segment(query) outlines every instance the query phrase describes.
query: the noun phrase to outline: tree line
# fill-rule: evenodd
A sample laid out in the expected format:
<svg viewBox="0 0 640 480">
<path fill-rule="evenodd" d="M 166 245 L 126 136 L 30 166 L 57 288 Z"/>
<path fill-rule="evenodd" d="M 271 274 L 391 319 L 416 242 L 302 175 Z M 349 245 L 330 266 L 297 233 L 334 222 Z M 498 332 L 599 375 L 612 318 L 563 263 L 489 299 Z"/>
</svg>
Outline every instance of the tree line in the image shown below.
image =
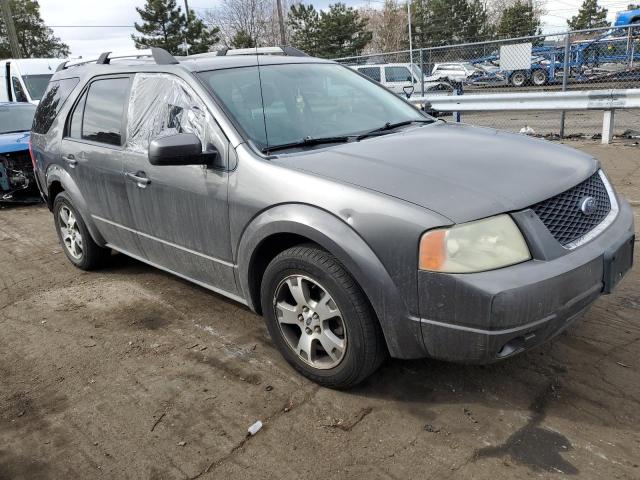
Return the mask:
<svg viewBox="0 0 640 480">
<path fill-rule="evenodd" d="M 221 0 L 216 7 L 196 13 L 192 10 L 185 12 L 175 0 L 146 0 L 142 7 L 135 7 L 141 20 L 134 25 L 136 32 L 131 37 L 137 48 L 162 47 L 174 55 L 202 53 L 224 46 L 235 48 L 277 45 L 282 43 L 275 0 Z M 363 53 L 404 50 L 409 47 L 407 3 L 400 0 L 385 0 L 381 8 L 363 7 L 356 9 L 338 1 L 325 9 L 317 9 L 310 3 L 303 3 L 298 0 L 281 0 L 283 11 L 286 42 L 312 55 L 329 58 L 359 55 Z M 545 0 L 408 0 L 410 4 L 413 48 L 420 48 L 504 38 L 530 36 L 541 33 L 541 17 L 544 13 Z M 53 34 L 41 19 L 38 0 L 9 0 L 23 57 L 69 56 L 69 47 Z M 577 14 L 566 22 L 569 29 L 582 29 L 607 26 L 607 9 L 600 6 L 597 0 L 583 0 Z M 0 18 L 0 59 L 11 56 L 4 19 Z M 637 4 L 629 4 L 628 9 L 638 8 Z"/>
</svg>

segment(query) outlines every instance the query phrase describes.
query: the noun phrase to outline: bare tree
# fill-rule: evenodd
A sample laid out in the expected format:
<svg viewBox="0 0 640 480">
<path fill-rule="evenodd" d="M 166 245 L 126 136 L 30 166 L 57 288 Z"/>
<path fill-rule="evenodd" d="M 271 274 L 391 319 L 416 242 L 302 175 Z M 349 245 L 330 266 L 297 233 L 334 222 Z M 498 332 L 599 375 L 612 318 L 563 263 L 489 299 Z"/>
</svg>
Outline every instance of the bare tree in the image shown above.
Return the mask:
<svg viewBox="0 0 640 480">
<path fill-rule="evenodd" d="M 382 9 L 373 8 L 369 5 L 361 8 L 360 11 L 364 17 L 369 19 L 368 24 L 368 28 L 373 34 L 372 40 L 366 48 L 366 52 L 387 52 L 396 51 L 408 48 L 408 33 L 406 4 L 402 4 L 397 0 L 386 0 Z"/>
<path fill-rule="evenodd" d="M 206 11 L 204 17 L 208 24 L 219 26 L 223 43 L 228 46 L 234 46 L 234 39 L 241 38 L 246 45 L 257 46 L 267 46 L 280 45 L 280 34 L 276 3 L 275 0 L 222 0 L 217 7 Z M 289 1 L 282 0 L 283 11 L 287 13 Z"/>
</svg>

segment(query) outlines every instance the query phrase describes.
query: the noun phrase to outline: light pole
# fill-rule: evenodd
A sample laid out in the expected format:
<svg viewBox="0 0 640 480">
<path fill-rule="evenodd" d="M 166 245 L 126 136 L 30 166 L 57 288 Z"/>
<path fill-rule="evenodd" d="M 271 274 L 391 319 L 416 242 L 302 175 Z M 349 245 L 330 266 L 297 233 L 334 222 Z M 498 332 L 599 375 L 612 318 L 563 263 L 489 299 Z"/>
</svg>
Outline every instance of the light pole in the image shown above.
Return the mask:
<svg viewBox="0 0 640 480">
<path fill-rule="evenodd" d="M 409 41 L 410 65 L 410 69 L 412 77 L 413 77 L 413 58 L 412 39 L 412 35 L 411 14 L 411 10 L 410 5 L 411 1 L 407 0 L 408 25 Z"/>
</svg>

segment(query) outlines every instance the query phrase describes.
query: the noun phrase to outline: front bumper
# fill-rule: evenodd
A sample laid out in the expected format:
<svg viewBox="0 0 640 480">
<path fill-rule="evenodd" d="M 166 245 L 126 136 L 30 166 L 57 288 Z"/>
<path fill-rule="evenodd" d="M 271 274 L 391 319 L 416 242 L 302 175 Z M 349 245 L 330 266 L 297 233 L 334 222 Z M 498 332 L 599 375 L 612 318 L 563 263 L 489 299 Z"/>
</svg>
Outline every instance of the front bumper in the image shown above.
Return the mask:
<svg viewBox="0 0 640 480">
<path fill-rule="evenodd" d="M 420 322 L 425 348 L 429 356 L 445 360 L 469 363 L 490 363 L 510 356 L 542 343 L 558 334 L 583 315 L 590 305 L 603 293 L 604 256 L 624 239 L 628 239 L 634 232 L 633 212 L 627 202 L 620 198 L 618 215 L 611 225 L 594 239 L 574 250 L 566 251 L 552 259 L 536 259 L 517 265 L 493 271 L 471 274 L 444 274 L 429 272 L 419 272 Z"/>
</svg>

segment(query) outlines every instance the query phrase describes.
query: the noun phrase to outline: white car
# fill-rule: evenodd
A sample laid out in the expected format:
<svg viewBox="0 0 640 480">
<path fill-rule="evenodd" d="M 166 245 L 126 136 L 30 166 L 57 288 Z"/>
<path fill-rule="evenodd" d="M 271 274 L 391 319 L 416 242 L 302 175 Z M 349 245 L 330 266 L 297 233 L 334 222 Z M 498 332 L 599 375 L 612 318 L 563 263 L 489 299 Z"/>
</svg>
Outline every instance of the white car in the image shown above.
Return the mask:
<svg viewBox="0 0 640 480">
<path fill-rule="evenodd" d="M 372 64 L 352 66 L 349 67 L 368 77 L 378 82 L 396 94 L 401 95 L 405 95 L 405 87 L 413 86 L 415 94 L 420 94 L 422 90 L 420 84 L 423 77 L 421 73 L 420 68 L 417 64 L 401 63 L 389 63 L 385 64 Z M 444 94 L 449 94 L 453 92 L 453 88 L 449 83 L 439 80 L 434 80 L 429 77 L 424 77 L 424 91 L 429 93 L 440 92 Z"/>
<path fill-rule="evenodd" d="M 473 75 L 479 73 L 479 69 L 469 63 L 457 62 L 453 62 L 451 63 L 436 63 L 433 68 L 430 80 L 439 79 L 446 79 L 457 82 L 463 82 Z"/>
</svg>

